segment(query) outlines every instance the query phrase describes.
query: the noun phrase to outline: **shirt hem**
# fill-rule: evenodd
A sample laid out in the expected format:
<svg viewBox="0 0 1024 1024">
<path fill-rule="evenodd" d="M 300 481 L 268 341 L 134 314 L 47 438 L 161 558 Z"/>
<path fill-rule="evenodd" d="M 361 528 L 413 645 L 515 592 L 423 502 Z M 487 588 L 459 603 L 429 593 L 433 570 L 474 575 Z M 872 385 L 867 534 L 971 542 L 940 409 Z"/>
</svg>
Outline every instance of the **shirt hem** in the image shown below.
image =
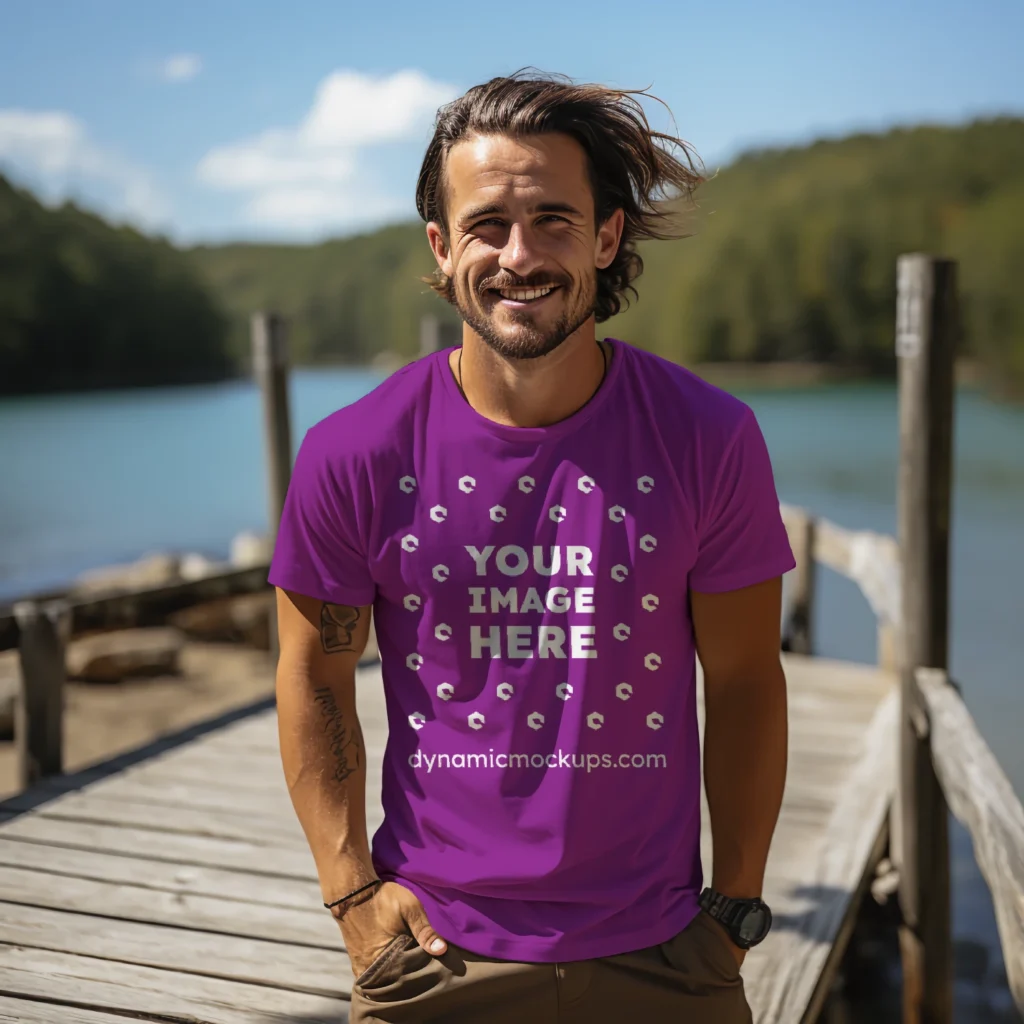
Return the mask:
<svg viewBox="0 0 1024 1024">
<path fill-rule="evenodd" d="M 477 955 L 500 960 L 540 963 L 554 963 L 609 957 L 645 948 L 668 941 L 685 929 L 699 913 L 699 896 L 695 893 L 687 893 L 673 913 L 659 920 L 658 925 L 629 931 L 616 930 L 612 935 L 591 939 L 564 937 L 547 940 L 539 937 L 511 939 L 477 933 L 464 937 L 442 908 L 416 884 L 395 875 L 394 879 L 411 890 L 421 899 L 433 929 L 447 941 Z"/>
<path fill-rule="evenodd" d="M 341 588 L 329 588 L 316 581 L 311 582 L 289 575 L 288 571 L 278 568 L 270 571 L 267 580 L 270 585 L 304 595 L 328 603 L 361 607 L 374 604 L 375 593 Z"/>
<path fill-rule="evenodd" d="M 791 555 L 774 563 L 768 563 L 757 569 L 749 569 L 728 575 L 699 580 L 690 579 L 689 583 L 690 589 L 700 593 L 719 593 L 740 589 L 760 583 L 772 578 L 783 575 L 796 567 L 795 559 Z"/>
</svg>

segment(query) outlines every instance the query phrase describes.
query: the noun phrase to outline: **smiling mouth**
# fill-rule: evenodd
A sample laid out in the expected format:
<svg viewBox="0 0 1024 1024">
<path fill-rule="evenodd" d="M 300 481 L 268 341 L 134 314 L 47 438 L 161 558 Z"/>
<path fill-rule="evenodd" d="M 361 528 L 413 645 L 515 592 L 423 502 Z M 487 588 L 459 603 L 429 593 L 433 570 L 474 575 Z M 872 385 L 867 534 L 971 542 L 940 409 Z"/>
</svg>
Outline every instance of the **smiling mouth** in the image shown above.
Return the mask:
<svg viewBox="0 0 1024 1024">
<path fill-rule="evenodd" d="M 538 303 L 559 289 L 559 285 L 546 285 L 546 286 L 526 288 L 520 287 L 493 289 L 488 290 L 493 294 L 499 297 L 504 305 L 516 307 L 523 307 Z"/>
</svg>

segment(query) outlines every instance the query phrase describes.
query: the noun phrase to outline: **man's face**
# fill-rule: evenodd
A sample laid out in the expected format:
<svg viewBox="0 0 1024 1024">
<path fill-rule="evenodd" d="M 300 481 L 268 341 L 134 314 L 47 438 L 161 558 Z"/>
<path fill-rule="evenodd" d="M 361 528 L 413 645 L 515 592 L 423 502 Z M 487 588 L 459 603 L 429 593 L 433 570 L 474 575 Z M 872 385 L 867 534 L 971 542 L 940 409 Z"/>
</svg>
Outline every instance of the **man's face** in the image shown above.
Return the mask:
<svg viewBox="0 0 1024 1024">
<path fill-rule="evenodd" d="M 572 138 L 557 133 L 515 138 L 504 136 L 475 137 L 454 145 L 447 158 L 445 176 L 449 230 L 447 241 L 439 224 L 433 223 L 426 229 L 440 267 L 453 283 L 455 302 L 464 320 L 496 353 L 507 358 L 535 358 L 550 353 L 588 321 L 595 309 L 597 270 L 608 266 L 614 257 L 622 231 L 622 211 L 617 211 L 603 226 L 595 224 L 595 207 L 584 150 Z"/>
</svg>

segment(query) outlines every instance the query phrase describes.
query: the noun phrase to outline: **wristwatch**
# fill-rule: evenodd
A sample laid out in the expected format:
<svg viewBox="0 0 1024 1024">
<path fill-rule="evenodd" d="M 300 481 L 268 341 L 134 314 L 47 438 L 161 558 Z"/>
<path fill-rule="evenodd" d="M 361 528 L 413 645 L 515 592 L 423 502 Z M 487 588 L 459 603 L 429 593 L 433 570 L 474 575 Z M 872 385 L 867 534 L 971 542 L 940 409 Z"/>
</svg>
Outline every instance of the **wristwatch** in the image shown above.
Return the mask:
<svg viewBox="0 0 1024 1024">
<path fill-rule="evenodd" d="M 699 898 L 700 907 L 726 929 L 735 945 L 743 949 L 749 949 L 763 941 L 769 932 L 772 922 L 772 916 L 769 906 L 758 898 L 730 898 L 710 888 L 705 888 Z"/>
</svg>

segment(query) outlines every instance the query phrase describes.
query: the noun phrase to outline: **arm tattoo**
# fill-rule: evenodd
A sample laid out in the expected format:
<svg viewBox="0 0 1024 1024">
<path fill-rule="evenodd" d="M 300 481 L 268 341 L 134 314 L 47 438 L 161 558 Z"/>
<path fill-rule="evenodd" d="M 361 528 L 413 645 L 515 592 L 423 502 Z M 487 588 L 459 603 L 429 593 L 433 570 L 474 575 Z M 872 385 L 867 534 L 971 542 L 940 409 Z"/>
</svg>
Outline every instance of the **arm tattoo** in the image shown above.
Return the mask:
<svg viewBox="0 0 1024 1024">
<path fill-rule="evenodd" d="M 315 698 L 323 719 L 323 730 L 327 738 L 333 761 L 332 780 L 342 783 L 359 768 L 360 737 L 357 723 L 354 729 L 347 726 L 333 694 L 329 688 L 321 687 L 314 690 Z"/>
<path fill-rule="evenodd" d="M 354 644 L 354 633 L 361 613 L 358 607 L 324 603 L 321 610 L 320 634 L 324 652 L 329 654 L 340 652 L 353 652 L 357 649 Z"/>
</svg>

